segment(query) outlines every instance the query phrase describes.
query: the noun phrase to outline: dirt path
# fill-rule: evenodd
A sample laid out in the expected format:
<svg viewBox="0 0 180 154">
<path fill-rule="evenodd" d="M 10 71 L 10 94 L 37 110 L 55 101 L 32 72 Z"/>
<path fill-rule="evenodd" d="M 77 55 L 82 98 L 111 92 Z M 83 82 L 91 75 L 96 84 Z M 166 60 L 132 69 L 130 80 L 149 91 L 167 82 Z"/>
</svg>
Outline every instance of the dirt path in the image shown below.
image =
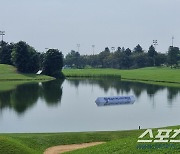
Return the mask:
<svg viewBox="0 0 180 154">
<path fill-rule="evenodd" d="M 44 154 L 60 154 L 64 152 L 71 151 L 78 149 L 86 148 L 87 147 L 93 146 L 104 143 L 106 142 L 93 142 L 91 143 L 86 143 L 78 144 L 64 145 L 57 146 L 51 147 L 45 150 Z"/>
</svg>

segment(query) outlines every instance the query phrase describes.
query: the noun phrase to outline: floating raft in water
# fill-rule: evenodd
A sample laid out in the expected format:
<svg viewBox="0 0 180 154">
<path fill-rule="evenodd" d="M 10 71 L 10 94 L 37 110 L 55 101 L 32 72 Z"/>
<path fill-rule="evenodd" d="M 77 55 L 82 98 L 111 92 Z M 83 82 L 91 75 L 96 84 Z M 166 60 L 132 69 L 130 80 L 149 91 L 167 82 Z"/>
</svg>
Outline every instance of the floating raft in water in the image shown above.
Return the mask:
<svg viewBox="0 0 180 154">
<path fill-rule="evenodd" d="M 95 102 L 96 102 L 97 106 L 105 106 L 112 105 L 127 104 L 133 104 L 135 101 L 135 97 L 133 96 L 115 96 L 111 97 L 98 97 Z"/>
</svg>

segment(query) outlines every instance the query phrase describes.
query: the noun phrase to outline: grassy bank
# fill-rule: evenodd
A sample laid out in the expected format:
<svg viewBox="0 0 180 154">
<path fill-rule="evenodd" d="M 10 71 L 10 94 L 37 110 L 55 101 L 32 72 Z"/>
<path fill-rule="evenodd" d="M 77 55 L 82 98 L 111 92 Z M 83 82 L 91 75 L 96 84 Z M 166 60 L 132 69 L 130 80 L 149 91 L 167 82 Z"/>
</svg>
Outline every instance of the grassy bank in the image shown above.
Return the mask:
<svg viewBox="0 0 180 154">
<path fill-rule="evenodd" d="M 0 64 L 0 91 L 9 90 L 13 89 L 18 85 L 26 83 L 35 82 L 39 82 L 39 80 L 44 81 L 51 80 L 55 78 L 47 76 L 43 75 L 29 74 L 23 74 L 17 73 L 16 68 L 10 65 L 8 65 Z"/>
<path fill-rule="evenodd" d="M 21 153 L 24 154 L 28 153 L 33 154 L 39 154 L 44 152 L 46 148 L 53 146 L 59 145 L 63 145 L 79 143 L 84 143 L 102 141 L 106 142 L 105 144 L 92 147 L 85 149 L 75 151 L 69 153 L 101 153 L 99 154 L 108 153 L 141 153 L 145 152 L 150 153 L 176 153 L 180 152 L 180 147 L 178 143 L 176 149 L 167 148 L 165 149 L 140 149 L 136 148 L 141 144 L 137 143 L 138 137 L 145 131 L 143 130 L 133 130 L 131 131 L 125 131 L 103 132 L 94 132 L 72 133 L 63 133 L 41 134 L 0 134 L 0 153 L 3 154 L 17 154 Z M 179 128 L 179 126 L 176 126 L 172 127 L 168 127 L 172 129 Z M 152 133 L 157 134 L 157 129 L 154 129 Z"/>
<path fill-rule="evenodd" d="M 118 76 L 122 78 L 120 79 L 129 80 L 138 81 L 151 83 L 161 85 L 171 86 L 175 86 L 180 87 L 180 69 L 173 69 L 165 67 L 148 67 L 150 68 L 145 68 L 129 70 L 108 69 L 67 69 L 63 70 L 63 74 L 64 73 L 66 77 L 90 77 L 97 76 L 95 77 L 112 76 Z"/>
<path fill-rule="evenodd" d="M 16 68 L 10 65 L 8 65 L 0 64 L 0 81 L 9 81 L 13 80 L 11 81 L 27 80 L 50 80 L 55 78 L 47 76 L 43 75 L 29 74 L 21 74 L 16 71 Z"/>
</svg>

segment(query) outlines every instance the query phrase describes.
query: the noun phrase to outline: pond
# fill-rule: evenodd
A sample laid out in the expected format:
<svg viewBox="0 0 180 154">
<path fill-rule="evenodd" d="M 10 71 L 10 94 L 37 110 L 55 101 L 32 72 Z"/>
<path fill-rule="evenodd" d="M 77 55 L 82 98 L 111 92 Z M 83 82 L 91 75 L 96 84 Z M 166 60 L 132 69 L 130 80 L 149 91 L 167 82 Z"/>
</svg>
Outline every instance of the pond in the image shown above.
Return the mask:
<svg viewBox="0 0 180 154">
<path fill-rule="evenodd" d="M 149 128 L 176 125 L 180 124 L 180 88 L 174 88 L 141 83 L 136 82 L 122 81 L 115 79 L 67 79 L 63 81 L 58 80 L 41 83 L 26 84 L 18 85 L 13 90 L 0 91 L 0 133 L 47 132 L 70 132 L 93 131 L 106 131 L 123 130 L 138 129 L 139 125 L 142 128 Z M 124 105 L 102 106 L 100 107 L 96 105 L 95 101 L 97 97 L 114 96 L 128 96 L 130 95 L 134 95 L 136 100 L 133 104 Z"/>
</svg>

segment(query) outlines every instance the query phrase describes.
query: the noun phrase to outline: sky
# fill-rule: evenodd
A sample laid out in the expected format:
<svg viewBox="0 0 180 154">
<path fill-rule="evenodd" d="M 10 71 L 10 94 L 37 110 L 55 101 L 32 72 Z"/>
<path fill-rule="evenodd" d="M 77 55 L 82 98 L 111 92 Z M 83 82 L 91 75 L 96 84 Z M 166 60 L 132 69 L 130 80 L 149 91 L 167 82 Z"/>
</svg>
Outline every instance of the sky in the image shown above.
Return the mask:
<svg viewBox="0 0 180 154">
<path fill-rule="evenodd" d="M 140 44 L 146 52 L 154 40 L 158 40 L 158 44 L 156 50 L 163 53 L 167 52 L 169 46 L 172 45 L 172 36 L 174 36 L 174 46 L 180 46 L 180 0 L 0 0 L 0 31 L 5 31 L 4 41 L 16 43 L 21 40 L 26 42 L 40 52 L 46 51 L 46 48 L 55 48 L 60 50 L 65 55 L 72 50 L 78 51 L 77 44 L 81 44 L 79 50 L 80 54 L 93 54 L 93 50 L 92 45 L 95 45 L 94 52 L 96 54 L 104 50 L 105 47 L 119 47 L 117 46 L 133 49 L 138 44 Z"/>
</svg>

